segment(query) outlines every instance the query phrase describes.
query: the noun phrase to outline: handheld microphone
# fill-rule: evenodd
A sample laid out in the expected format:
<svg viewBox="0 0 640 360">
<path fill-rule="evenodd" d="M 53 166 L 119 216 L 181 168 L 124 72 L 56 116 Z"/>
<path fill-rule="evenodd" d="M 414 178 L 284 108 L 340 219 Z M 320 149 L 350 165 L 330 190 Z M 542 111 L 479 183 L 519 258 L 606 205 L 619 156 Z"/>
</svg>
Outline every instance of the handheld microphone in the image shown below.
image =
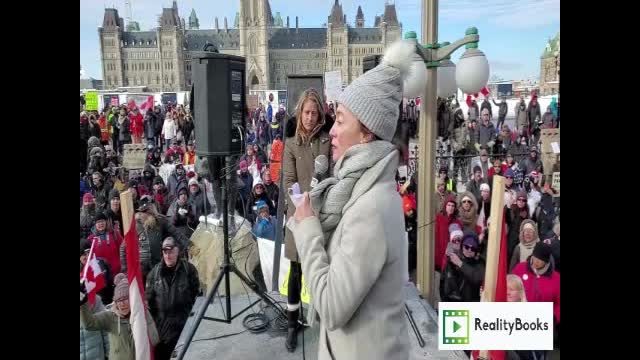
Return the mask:
<svg viewBox="0 0 640 360">
<path fill-rule="evenodd" d="M 314 176 L 312 179 L 310 186 L 313 188 L 321 181 L 324 179 L 327 174 L 329 167 L 328 159 L 327 156 L 322 154 L 322 155 L 317 156 L 314 162 Z"/>
</svg>

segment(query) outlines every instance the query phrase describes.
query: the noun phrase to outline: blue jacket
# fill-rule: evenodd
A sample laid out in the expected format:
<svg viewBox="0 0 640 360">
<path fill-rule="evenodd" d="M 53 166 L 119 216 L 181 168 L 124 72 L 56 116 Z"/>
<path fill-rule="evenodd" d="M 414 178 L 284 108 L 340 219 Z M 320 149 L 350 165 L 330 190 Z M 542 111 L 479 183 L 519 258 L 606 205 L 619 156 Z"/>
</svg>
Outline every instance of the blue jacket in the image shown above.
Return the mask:
<svg viewBox="0 0 640 360">
<path fill-rule="evenodd" d="M 270 102 L 269 105 L 267 107 L 267 121 L 270 123 L 272 119 L 273 113 L 273 108 Z"/>
<path fill-rule="evenodd" d="M 80 360 L 104 360 L 109 351 L 108 333 L 104 331 L 91 331 L 87 330 L 83 327 L 81 321 L 80 328 Z M 104 306 L 99 296 L 98 296 L 94 305 L 91 310 L 95 313 L 100 312 L 105 310 Z"/>
<path fill-rule="evenodd" d="M 274 216 L 270 216 L 269 220 L 262 218 L 256 222 L 254 226 L 253 231 L 256 237 L 264 238 L 270 240 L 275 240 L 275 230 L 276 220 Z"/>
</svg>

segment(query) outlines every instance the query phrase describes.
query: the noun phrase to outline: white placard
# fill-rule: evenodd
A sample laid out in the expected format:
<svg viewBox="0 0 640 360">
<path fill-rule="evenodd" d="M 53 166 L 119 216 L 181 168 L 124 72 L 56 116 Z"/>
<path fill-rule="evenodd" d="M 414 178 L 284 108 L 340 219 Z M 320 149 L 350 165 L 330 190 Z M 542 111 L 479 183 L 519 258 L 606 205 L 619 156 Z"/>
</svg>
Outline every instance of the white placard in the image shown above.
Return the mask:
<svg viewBox="0 0 640 360">
<path fill-rule="evenodd" d="M 439 302 L 438 350 L 553 350 L 553 333 L 554 323 L 552 302 Z"/>
<path fill-rule="evenodd" d="M 324 77 L 325 87 L 326 102 L 337 100 L 342 91 L 342 83 L 341 72 L 342 71 L 338 70 L 326 72 L 325 73 Z"/>
<path fill-rule="evenodd" d="M 551 144 L 550 144 L 554 153 L 557 154 L 561 153 L 560 152 L 560 146 L 558 142 L 551 142 Z"/>
</svg>

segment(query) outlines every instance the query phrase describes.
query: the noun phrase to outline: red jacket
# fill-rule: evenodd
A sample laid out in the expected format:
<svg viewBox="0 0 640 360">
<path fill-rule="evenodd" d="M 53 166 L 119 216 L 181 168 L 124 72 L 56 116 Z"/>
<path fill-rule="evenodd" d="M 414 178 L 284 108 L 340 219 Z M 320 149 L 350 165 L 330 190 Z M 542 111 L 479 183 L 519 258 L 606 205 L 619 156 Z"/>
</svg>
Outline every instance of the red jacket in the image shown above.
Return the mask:
<svg viewBox="0 0 640 360">
<path fill-rule="evenodd" d="M 130 121 L 130 130 L 132 135 L 137 136 L 142 136 L 144 129 L 143 116 L 139 113 L 136 115 L 132 113 L 132 114 L 129 115 Z"/>
<path fill-rule="evenodd" d="M 106 142 L 108 142 L 111 137 L 111 132 L 110 125 L 108 124 L 106 119 L 104 115 L 99 117 L 98 122 L 99 125 L 101 130 L 101 141 Z"/>
<path fill-rule="evenodd" d="M 121 270 L 121 266 L 119 250 L 123 240 L 118 230 L 112 231 L 108 231 L 104 234 L 98 235 L 94 226 L 92 229 L 90 235 L 86 238 L 91 242 L 96 241 L 94 248 L 94 252 L 96 256 L 105 260 L 109 265 L 113 274 L 118 274 Z"/>
<path fill-rule="evenodd" d="M 524 261 L 516 265 L 512 272 L 521 278 L 523 282 L 526 296 L 528 302 L 553 302 L 554 316 L 556 323 L 560 324 L 560 274 L 553 269 L 553 265 L 550 266 L 548 271 L 541 276 L 537 276 L 533 271 L 528 261 Z"/>
<path fill-rule="evenodd" d="M 447 261 L 446 252 L 447 246 L 450 239 L 449 226 L 454 223 L 457 223 L 462 230 L 463 227 L 462 223 L 458 218 L 450 219 L 445 215 L 441 213 L 436 214 L 435 233 L 434 256 L 435 268 L 440 271 L 444 271 L 446 267 L 446 259 Z"/>
</svg>

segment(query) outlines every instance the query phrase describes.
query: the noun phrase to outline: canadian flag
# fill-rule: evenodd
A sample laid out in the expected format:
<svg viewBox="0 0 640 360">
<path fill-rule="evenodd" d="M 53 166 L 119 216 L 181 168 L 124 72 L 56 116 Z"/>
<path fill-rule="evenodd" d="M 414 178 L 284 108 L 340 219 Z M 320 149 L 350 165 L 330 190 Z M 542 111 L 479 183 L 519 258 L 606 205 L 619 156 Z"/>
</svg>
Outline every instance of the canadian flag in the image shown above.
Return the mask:
<svg viewBox="0 0 640 360">
<path fill-rule="evenodd" d="M 93 252 L 96 239 L 93 240 L 87 261 L 81 272 L 81 282 L 84 281 L 89 303 L 93 305 L 97 294 L 100 291 L 106 286 L 104 275 L 94 252 Z"/>
<path fill-rule="evenodd" d="M 149 110 L 153 108 L 154 102 L 154 95 L 153 97 L 152 95 L 148 97 L 146 102 L 143 103 L 140 107 L 141 112 L 144 113 Z"/>
<path fill-rule="evenodd" d="M 479 95 L 480 94 L 476 93 L 472 95 L 471 94 L 467 94 L 466 98 L 466 102 L 468 106 L 472 106 L 471 105 L 473 99 L 477 99 Z M 486 98 L 489 93 L 490 93 L 486 86 L 484 86 L 480 93 Z"/>
</svg>

